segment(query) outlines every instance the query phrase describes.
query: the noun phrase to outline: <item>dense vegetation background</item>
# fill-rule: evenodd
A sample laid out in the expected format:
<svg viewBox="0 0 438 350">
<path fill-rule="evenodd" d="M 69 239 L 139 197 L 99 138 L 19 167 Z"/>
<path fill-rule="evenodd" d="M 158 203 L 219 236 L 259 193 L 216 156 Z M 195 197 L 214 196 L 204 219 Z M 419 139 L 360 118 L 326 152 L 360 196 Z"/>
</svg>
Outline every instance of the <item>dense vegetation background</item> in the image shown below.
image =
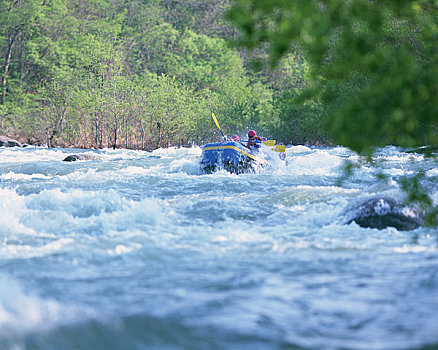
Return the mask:
<svg viewBox="0 0 438 350">
<path fill-rule="evenodd" d="M 308 74 L 308 64 L 301 53 L 293 52 L 287 55 L 274 71 L 253 63 L 266 56 L 266 49 L 251 53 L 229 45 L 230 40 L 237 37 L 236 29 L 225 18 L 232 2 L 228 0 L 0 0 L 0 62 L 1 78 L 0 133 L 28 143 L 38 143 L 50 146 L 103 147 L 120 147 L 150 149 L 171 145 L 199 144 L 221 138 L 211 118 L 212 111 L 216 114 L 224 132 L 243 135 L 251 127 L 266 135 L 290 143 L 326 143 L 330 139 L 321 126 L 326 114 L 317 99 L 297 108 L 288 102 L 312 81 Z"/>
<path fill-rule="evenodd" d="M 390 145 L 413 147 L 438 143 L 437 123 L 438 117 L 438 2 L 434 0 L 346 0 L 290 0 L 236 0 L 230 15 L 242 34 L 239 38 L 241 44 L 251 48 L 267 45 L 271 64 L 275 65 L 294 48 L 304 53 L 314 78 L 310 82 L 310 88 L 303 94 L 314 99 L 319 97 L 328 114 L 326 126 L 337 144 L 347 146 L 360 153 L 371 157 L 375 147 Z"/>
<path fill-rule="evenodd" d="M 408 147 L 437 143 L 438 94 L 437 1 L 359 0 L 337 1 L 290 0 L 0 0 L 0 69 L 1 77 L 0 132 L 23 142 L 46 144 L 50 146 L 154 148 L 172 145 L 199 144 L 221 138 L 210 116 L 214 111 L 225 133 L 244 135 L 249 128 L 286 143 L 340 143 L 363 153 L 371 152 L 373 146 L 392 144 Z"/>
</svg>

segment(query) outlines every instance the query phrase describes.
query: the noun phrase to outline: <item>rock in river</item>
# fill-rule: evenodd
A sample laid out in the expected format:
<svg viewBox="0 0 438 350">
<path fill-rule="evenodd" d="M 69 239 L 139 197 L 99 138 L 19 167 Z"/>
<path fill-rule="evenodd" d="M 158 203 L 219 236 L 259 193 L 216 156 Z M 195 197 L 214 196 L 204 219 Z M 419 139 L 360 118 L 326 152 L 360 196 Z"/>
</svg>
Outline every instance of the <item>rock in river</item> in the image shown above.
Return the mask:
<svg viewBox="0 0 438 350">
<path fill-rule="evenodd" d="M 10 138 L 5 136 L 0 136 L 0 146 L 9 147 L 22 147 L 22 144 L 16 140 Z"/>
<path fill-rule="evenodd" d="M 70 155 L 63 159 L 63 161 L 69 162 L 73 161 L 82 160 L 92 160 L 97 159 L 91 156 L 85 155 L 80 155 L 72 154 L 74 155 Z"/>
<path fill-rule="evenodd" d="M 363 203 L 348 209 L 345 214 L 347 218 L 347 225 L 354 221 L 360 226 L 364 227 L 382 229 L 389 227 L 394 227 L 398 230 L 403 231 L 413 230 L 424 225 L 424 220 L 421 211 L 416 207 L 412 205 L 404 205 L 391 198 L 372 198 Z"/>
</svg>

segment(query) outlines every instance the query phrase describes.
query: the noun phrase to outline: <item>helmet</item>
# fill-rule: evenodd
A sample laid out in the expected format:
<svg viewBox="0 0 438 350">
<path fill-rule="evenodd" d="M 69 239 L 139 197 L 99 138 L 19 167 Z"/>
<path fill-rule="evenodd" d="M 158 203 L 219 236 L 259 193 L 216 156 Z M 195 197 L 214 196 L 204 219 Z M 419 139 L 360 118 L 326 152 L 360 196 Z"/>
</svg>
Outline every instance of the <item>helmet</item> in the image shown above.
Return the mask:
<svg viewBox="0 0 438 350">
<path fill-rule="evenodd" d="M 234 135 L 230 138 L 235 141 L 240 141 L 240 139 L 238 135 Z"/>
<path fill-rule="evenodd" d="M 248 132 L 248 136 L 249 138 L 253 138 L 256 137 L 256 132 L 253 130 L 249 130 Z"/>
</svg>

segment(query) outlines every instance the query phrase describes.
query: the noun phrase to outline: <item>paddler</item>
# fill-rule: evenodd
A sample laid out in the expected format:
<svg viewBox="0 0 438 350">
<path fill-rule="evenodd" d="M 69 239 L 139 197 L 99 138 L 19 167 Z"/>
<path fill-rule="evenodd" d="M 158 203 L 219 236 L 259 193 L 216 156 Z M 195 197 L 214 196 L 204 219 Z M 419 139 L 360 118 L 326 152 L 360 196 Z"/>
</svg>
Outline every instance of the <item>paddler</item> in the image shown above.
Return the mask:
<svg viewBox="0 0 438 350">
<path fill-rule="evenodd" d="M 234 135 L 230 137 L 227 139 L 227 141 L 240 142 L 240 139 L 238 135 Z"/>
<path fill-rule="evenodd" d="M 267 139 L 264 137 L 259 137 L 254 130 L 249 130 L 248 133 L 248 138 L 247 147 L 251 149 L 256 149 L 260 147 L 260 145 L 259 145 L 262 141 L 266 141 Z"/>
</svg>

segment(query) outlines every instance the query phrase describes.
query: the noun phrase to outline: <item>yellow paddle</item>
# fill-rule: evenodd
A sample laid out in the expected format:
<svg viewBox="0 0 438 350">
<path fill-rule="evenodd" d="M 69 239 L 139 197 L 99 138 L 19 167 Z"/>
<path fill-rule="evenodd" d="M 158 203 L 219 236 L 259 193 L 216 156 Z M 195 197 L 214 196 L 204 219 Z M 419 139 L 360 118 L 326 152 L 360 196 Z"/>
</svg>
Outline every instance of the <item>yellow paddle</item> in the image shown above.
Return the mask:
<svg viewBox="0 0 438 350">
<path fill-rule="evenodd" d="M 275 145 L 277 146 L 273 147 L 273 150 L 276 152 L 283 152 L 287 151 L 285 149 L 285 145 Z"/>
<path fill-rule="evenodd" d="M 262 141 L 261 143 L 267 146 L 271 146 L 270 147 L 275 145 L 276 144 L 276 140 L 265 140 L 267 141 Z"/>
<path fill-rule="evenodd" d="M 220 131 L 224 139 L 225 142 L 226 140 L 226 138 L 220 127 L 218 122 L 214 114 L 215 113 L 212 113 L 212 117 L 216 125 Z"/>
</svg>

